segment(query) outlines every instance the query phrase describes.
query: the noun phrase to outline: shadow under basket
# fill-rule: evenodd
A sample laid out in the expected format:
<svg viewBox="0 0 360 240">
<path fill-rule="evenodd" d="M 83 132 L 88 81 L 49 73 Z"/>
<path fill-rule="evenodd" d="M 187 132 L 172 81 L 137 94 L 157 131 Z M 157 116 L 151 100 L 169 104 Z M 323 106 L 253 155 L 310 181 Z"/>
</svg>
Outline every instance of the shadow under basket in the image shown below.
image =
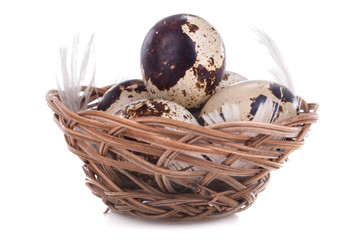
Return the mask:
<svg viewBox="0 0 360 240">
<path fill-rule="evenodd" d="M 279 169 L 293 151 L 299 149 L 304 143 L 304 139 L 311 125 L 317 121 L 317 104 L 309 104 L 302 100 L 299 115 L 275 124 L 245 121 L 226 122 L 204 127 L 174 120 L 157 117 L 142 117 L 131 120 L 125 119 L 100 111 L 95 111 L 97 102 L 110 86 L 102 88 L 95 88 L 92 92 L 91 103 L 87 106 L 87 110 L 77 113 L 70 111 L 61 101 L 57 90 L 50 90 L 46 96 L 47 103 L 54 113 L 54 120 L 63 132 L 69 150 L 78 156 L 84 163 L 83 169 L 86 175 L 86 184 L 96 196 L 100 197 L 112 212 L 143 218 L 188 221 L 224 217 L 247 209 L 254 203 L 259 193 L 265 189 L 269 182 L 271 170 Z M 178 171 L 170 167 L 180 163 L 186 167 Z"/>
</svg>

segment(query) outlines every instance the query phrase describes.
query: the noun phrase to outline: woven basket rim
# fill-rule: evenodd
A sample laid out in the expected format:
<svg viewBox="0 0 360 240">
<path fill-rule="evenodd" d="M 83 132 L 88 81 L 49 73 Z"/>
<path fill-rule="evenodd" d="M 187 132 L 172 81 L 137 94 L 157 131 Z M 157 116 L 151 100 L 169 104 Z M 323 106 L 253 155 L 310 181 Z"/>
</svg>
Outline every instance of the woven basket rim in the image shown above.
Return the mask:
<svg viewBox="0 0 360 240">
<path fill-rule="evenodd" d="M 58 90 L 52 89 L 47 92 L 46 97 L 47 102 L 50 108 L 56 113 L 61 114 L 52 106 L 57 106 L 57 108 L 62 110 L 61 113 L 65 116 L 71 117 L 75 119 L 84 119 L 92 115 L 96 115 L 105 119 L 113 121 L 115 123 L 124 123 L 128 124 L 148 122 L 162 122 L 167 124 L 176 126 L 183 125 L 191 129 L 200 129 L 204 128 L 211 129 L 215 129 L 228 126 L 235 123 L 241 125 L 245 127 L 248 126 L 261 127 L 265 128 L 282 130 L 286 131 L 286 130 L 290 131 L 297 127 L 290 127 L 287 125 L 297 125 L 293 123 L 296 123 L 298 121 L 302 121 L 305 119 L 300 115 L 288 118 L 276 124 L 272 123 L 257 122 L 249 121 L 230 121 L 221 123 L 217 123 L 207 126 L 195 125 L 191 123 L 180 121 L 175 119 L 171 119 L 159 117 L 139 117 L 131 119 L 120 118 L 111 114 L 102 111 L 85 109 L 86 110 L 75 113 L 66 107 L 61 101 L 59 97 Z M 306 118 L 310 119 L 306 122 L 313 123 L 318 120 L 318 116 L 317 111 L 319 107 L 319 103 L 308 103 L 303 99 L 299 97 L 301 100 L 301 107 L 308 115 Z M 112 85 L 101 88 L 96 88 L 94 89 L 98 94 L 106 92 Z M 88 122 L 97 125 L 102 125 L 105 123 L 100 123 L 97 121 L 90 121 Z M 86 85 L 81 88 L 85 89 Z"/>
</svg>

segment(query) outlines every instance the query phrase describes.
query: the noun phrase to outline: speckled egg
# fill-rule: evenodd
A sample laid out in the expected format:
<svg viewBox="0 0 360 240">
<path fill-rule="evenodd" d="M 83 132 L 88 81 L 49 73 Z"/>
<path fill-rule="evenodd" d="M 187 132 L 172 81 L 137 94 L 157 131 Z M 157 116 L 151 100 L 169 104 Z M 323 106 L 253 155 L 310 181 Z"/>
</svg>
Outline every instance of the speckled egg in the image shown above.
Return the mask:
<svg viewBox="0 0 360 240">
<path fill-rule="evenodd" d="M 189 111 L 180 105 L 174 102 L 162 99 L 150 99 L 146 100 L 141 100 L 127 105 L 121 108 L 113 114 L 125 118 L 130 119 L 138 117 L 150 116 L 154 116 L 167 118 L 186 122 L 198 125 L 197 120 L 192 115 Z M 173 160 L 169 164 L 168 168 L 174 170 L 181 170 L 190 166 L 186 163 Z M 199 169 L 196 167 L 192 167 L 187 170 L 194 170 Z M 148 159 L 148 156 L 144 155 L 143 154 L 142 158 Z M 153 157 L 151 161 L 154 161 Z"/>
<path fill-rule="evenodd" d="M 214 92 L 220 81 L 224 78 L 225 70 L 225 50 L 223 42 L 220 35 L 213 26 L 200 17 L 186 14 L 181 14 L 168 17 L 161 20 L 153 26 L 146 36 L 141 49 L 141 68 L 145 84 L 149 92 L 158 97 L 173 101 L 187 108 L 196 108 L 202 106 L 210 97 Z"/>
<path fill-rule="evenodd" d="M 140 100 L 145 99 L 151 98 L 151 96 L 147 90 L 143 81 L 141 80 L 135 79 L 133 80 L 129 80 L 116 84 L 107 91 L 99 103 L 97 107 L 98 110 L 104 111 L 111 114 L 123 106 L 129 103 Z"/>
<path fill-rule="evenodd" d="M 249 79 L 235 72 L 229 71 L 225 71 L 225 73 L 224 77 L 220 82 L 218 86 L 216 87 L 215 91 L 217 92 L 223 89 L 224 88 L 228 87 L 235 84 L 242 82 Z"/>
<path fill-rule="evenodd" d="M 238 115 L 237 120 L 244 121 L 253 119 L 261 103 L 265 103 L 268 98 L 274 102 L 272 107 L 273 111 L 270 122 L 278 122 L 287 118 L 297 115 L 298 106 L 298 102 L 296 97 L 289 89 L 282 85 L 270 81 L 256 80 L 248 80 L 223 89 L 212 96 L 204 106 L 201 111 L 200 115 L 199 122 L 204 122 L 203 115 L 211 113 L 215 110 L 219 112 L 221 116 L 223 116 L 222 107 L 225 104 L 229 104 L 238 107 Z"/>
<path fill-rule="evenodd" d="M 178 104 L 174 102 L 162 99 L 143 99 L 145 100 L 140 100 L 129 104 L 121 108 L 114 112 L 114 116 L 115 115 L 129 119 L 136 118 L 136 117 L 153 116 L 161 117 L 197 124 L 197 120 L 193 116 L 187 109 Z"/>
</svg>

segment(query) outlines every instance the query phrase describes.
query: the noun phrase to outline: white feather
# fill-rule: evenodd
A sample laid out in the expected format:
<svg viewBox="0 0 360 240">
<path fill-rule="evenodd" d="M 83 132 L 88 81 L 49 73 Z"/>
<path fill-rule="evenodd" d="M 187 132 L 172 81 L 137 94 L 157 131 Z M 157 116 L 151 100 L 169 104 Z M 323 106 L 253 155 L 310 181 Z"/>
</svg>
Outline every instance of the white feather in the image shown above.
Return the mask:
<svg viewBox="0 0 360 240">
<path fill-rule="evenodd" d="M 295 88 L 294 82 L 291 76 L 287 66 L 281 53 L 279 49 L 271 37 L 263 30 L 253 27 L 252 30 L 256 33 L 258 37 L 258 41 L 267 48 L 268 52 L 273 60 L 276 66 L 270 70 L 275 79 L 275 81 L 287 87 L 291 92 L 297 96 L 297 106 L 301 106 L 302 99 L 298 97 L 299 95 Z"/>
<path fill-rule="evenodd" d="M 236 121 L 240 119 L 240 111 L 238 106 L 239 105 L 226 103 L 221 106 L 223 107 L 221 107 L 225 122 L 226 121 Z"/>
<path fill-rule="evenodd" d="M 72 47 L 70 49 L 66 46 L 60 46 L 60 57 L 61 77 L 56 76 L 60 99 L 64 105 L 74 112 L 78 112 L 86 109 L 89 102 L 91 91 L 95 84 L 95 62 L 93 58 L 94 48 L 93 43 L 94 33 L 90 38 L 82 56 L 79 57 L 79 35 L 77 34 L 74 38 Z M 86 84 L 87 86 L 82 93 L 81 87 Z M 80 63 L 80 69 L 78 66 Z M 71 55 L 69 56 L 69 51 Z"/>
<path fill-rule="evenodd" d="M 277 111 L 276 106 L 278 106 L 278 104 L 274 104 L 274 102 L 269 98 L 268 97 L 264 103 L 260 103 L 256 113 L 254 116 L 252 121 L 259 122 L 272 123 L 274 119 L 273 116 L 276 115 Z"/>
<path fill-rule="evenodd" d="M 258 38 L 258 41 L 266 47 L 275 64 L 277 66 L 269 70 L 273 75 L 276 81 L 290 89 L 294 94 L 295 92 L 295 87 L 289 71 L 287 65 L 286 65 L 284 60 L 279 49 L 271 37 L 263 30 L 257 28 L 253 28 L 253 31 L 257 34 Z"/>
<path fill-rule="evenodd" d="M 217 123 L 225 122 L 224 121 L 224 120 L 221 116 L 218 110 L 215 109 L 214 111 L 204 115 L 202 117 L 207 124 L 210 125 Z"/>
<path fill-rule="evenodd" d="M 228 121 L 236 121 L 240 120 L 240 110 L 237 104 L 224 103 L 221 107 L 221 111 L 215 110 L 207 114 L 204 114 L 202 117 L 207 124 L 209 125 L 217 123 L 220 123 Z M 274 119 L 273 118 L 277 111 L 278 111 L 279 105 L 274 103 L 271 99 L 267 98 L 264 103 L 260 103 L 258 108 L 252 120 L 251 121 L 272 123 Z M 223 115 L 221 117 L 220 111 Z"/>
</svg>

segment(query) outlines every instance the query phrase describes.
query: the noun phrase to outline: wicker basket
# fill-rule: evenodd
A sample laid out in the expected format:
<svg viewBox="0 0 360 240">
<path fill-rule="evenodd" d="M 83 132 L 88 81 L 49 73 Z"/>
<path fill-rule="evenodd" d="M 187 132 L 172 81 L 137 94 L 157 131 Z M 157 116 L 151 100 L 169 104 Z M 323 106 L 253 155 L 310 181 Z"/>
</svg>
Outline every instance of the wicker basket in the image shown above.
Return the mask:
<svg viewBox="0 0 360 240">
<path fill-rule="evenodd" d="M 269 182 L 270 172 L 280 168 L 291 152 L 299 148 L 304 144 L 303 140 L 312 123 L 316 122 L 318 118 L 316 112 L 318 105 L 302 102 L 300 115 L 275 124 L 262 123 L 245 121 L 227 122 L 204 127 L 174 120 L 156 117 L 143 117 L 132 120 L 124 119 L 99 111 L 93 110 L 97 100 L 104 94 L 109 87 L 93 89 L 92 102 L 85 111 L 76 114 L 63 105 L 56 90 L 49 91 L 46 97 L 48 104 L 53 111 L 55 121 L 63 132 L 69 150 L 78 156 L 84 163 L 83 169 L 86 175 L 86 184 L 96 196 L 100 197 L 112 212 L 144 218 L 175 220 L 196 220 L 223 217 L 246 209 L 252 205 L 260 192 L 264 190 Z M 185 169 L 181 171 L 170 170 L 167 165 L 174 160 L 183 162 L 200 170 L 192 171 Z M 254 168 L 236 168 L 229 165 L 238 160 L 253 164 Z M 226 160 L 219 164 L 209 161 L 206 156 L 222 157 Z M 252 137 L 243 132 L 254 133 Z M 287 140 L 278 140 L 280 137 Z"/>
</svg>

